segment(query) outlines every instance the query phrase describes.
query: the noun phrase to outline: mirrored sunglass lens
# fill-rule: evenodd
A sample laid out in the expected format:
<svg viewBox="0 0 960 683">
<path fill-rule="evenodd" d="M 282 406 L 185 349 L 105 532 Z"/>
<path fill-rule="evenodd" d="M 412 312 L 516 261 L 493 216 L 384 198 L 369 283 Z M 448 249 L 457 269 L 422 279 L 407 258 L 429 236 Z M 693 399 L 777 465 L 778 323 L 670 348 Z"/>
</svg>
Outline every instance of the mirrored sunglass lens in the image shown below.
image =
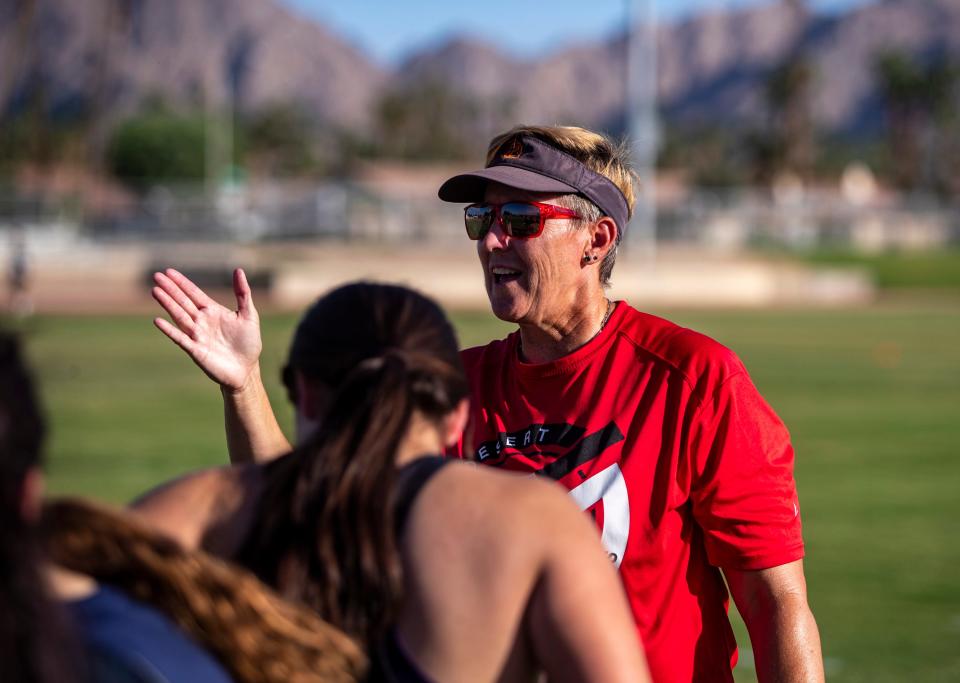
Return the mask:
<svg viewBox="0 0 960 683">
<path fill-rule="evenodd" d="M 540 209 L 535 205 L 523 203 L 507 203 L 501 209 L 501 216 L 508 233 L 515 237 L 529 237 L 538 234 L 540 227 Z"/>
<path fill-rule="evenodd" d="M 478 240 L 484 236 L 491 225 L 493 212 L 492 208 L 488 206 L 470 206 L 465 209 L 465 226 L 469 239 Z"/>
</svg>

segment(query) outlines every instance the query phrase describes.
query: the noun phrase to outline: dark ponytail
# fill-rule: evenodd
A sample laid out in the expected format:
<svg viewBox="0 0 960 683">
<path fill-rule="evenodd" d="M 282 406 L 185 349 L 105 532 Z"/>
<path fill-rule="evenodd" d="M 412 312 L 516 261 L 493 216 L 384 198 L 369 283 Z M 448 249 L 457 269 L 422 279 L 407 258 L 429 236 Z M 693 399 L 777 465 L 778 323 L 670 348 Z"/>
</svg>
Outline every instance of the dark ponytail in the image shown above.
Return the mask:
<svg viewBox="0 0 960 683">
<path fill-rule="evenodd" d="M 284 380 L 292 391 L 294 372 L 326 389 L 330 398 L 320 432 L 292 453 L 268 466 L 265 492 L 256 522 L 241 559 L 284 594 L 307 602 L 332 624 L 373 646 L 396 618 L 402 595 L 402 575 L 394 517 L 397 447 L 408 430 L 415 412 L 438 424 L 468 393 L 453 330 L 439 307 L 421 295 L 401 287 L 360 283 L 334 290 L 307 312 L 295 335 Z"/>
</svg>

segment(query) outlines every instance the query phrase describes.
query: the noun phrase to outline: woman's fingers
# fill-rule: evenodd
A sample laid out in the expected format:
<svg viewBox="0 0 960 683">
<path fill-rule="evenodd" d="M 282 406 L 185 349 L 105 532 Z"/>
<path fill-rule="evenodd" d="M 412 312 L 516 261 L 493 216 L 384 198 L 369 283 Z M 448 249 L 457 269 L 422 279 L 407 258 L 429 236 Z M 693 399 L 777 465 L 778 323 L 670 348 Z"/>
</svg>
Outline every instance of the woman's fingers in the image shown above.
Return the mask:
<svg viewBox="0 0 960 683">
<path fill-rule="evenodd" d="M 193 335 L 195 328 L 195 318 L 189 313 L 161 287 L 155 286 L 151 292 L 153 297 L 168 314 L 176 324 L 178 328 L 188 334 Z"/>
<path fill-rule="evenodd" d="M 155 318 L 154 323 L 157 328 L 177 345 L 192 357 L 196 349 L 196 344 L 189 336 L 177 327 L 166 320 L 162 318 Z"/>
<path fill-rule="evenodd" d="M 169 298 L 176 302 L 181 309 L 189 316 L 194 320 L 199 312 L 197 305 L 187 294 L 179 284 L 165 273 L 154 273 L 154 280 L 156 284 Z"/>
<path fill-rule="evenodd" d="M 208 296 L 188 278 L 178 271 L 172 268 L 169 268 L 164 271 L 163 275 L 177 286 L 182 293 L 186 295 L 189 299 L 197 308 L 201 308 L 215 304 L 217 303 Z"/>
</svg>

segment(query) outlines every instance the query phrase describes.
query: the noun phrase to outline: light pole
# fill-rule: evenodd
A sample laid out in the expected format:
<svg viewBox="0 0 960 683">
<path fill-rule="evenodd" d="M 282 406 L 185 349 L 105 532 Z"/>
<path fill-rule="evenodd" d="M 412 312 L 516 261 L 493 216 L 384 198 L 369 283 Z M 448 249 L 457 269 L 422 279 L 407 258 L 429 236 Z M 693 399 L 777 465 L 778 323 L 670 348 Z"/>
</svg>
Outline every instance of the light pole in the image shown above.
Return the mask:
<svg viewBox="0 0 960 683">
<path fill-rule="evenodd" d="M 640 180 L 639 194 L 627 234 L 632 242 L 638 244 L 645 259 L 654 260 L 656 253 L 656 231 L 655 176 L 659 134 L 657 118 L 657 61 L 655 0 L 626 0 L 627 51 L 625 113 L 633 163 Z"/>
</svg>

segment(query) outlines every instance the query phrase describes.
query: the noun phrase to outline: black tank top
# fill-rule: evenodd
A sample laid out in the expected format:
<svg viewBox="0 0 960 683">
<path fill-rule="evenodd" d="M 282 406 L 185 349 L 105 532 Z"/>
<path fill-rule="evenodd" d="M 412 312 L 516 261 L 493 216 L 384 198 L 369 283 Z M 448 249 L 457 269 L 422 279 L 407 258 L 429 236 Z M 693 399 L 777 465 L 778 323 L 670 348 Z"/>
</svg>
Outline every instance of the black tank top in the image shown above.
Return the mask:
<svg viewBox="0 0 960 683">
<path fill-rule="evenodd" d="M 430 481 L 438 471 L 454 460 L 441 456 L 425 456 L 406 464 L 399 469 L 397 477 L 397 489 L 394 512 L 395 530 L 398 540 L 404 531 L 411 509 L 423 487 Z"/>
<path fill-rule="evenodd" d="M 423 487 L 445 466 L 454 460 L 438 456 L 428 456 L 420 458 L 405 465 L 398 472 L 397 487 L 394 516 L 396 536 L 399 540 L 403 533 L 411 510 Z M 431 679 L 424 674 L 412 659 L 399 640 L 395 630 L 392 629 L 371 658 L 371 671 L 367 681 L 389 683 L 432 683 Z"/>
</svg>

